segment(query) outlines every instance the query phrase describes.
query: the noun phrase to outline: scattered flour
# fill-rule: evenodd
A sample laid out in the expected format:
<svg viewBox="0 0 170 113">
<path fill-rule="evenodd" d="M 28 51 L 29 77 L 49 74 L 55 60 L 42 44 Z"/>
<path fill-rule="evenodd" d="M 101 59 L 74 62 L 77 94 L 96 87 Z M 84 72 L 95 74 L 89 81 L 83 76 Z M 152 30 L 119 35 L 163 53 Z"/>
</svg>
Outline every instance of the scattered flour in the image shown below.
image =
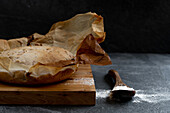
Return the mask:
<svg viewBox="0 0 170 113">
<path fill-rule="evenodd" d="M 111 90 L 100 89 L 96 89 L 96 99 L 100 98 L 104 98 L 108 97 Z"/>
<path fill-rule="evenodd" d="M 94 85 L 94 81 L 93 78 L 78 78 L 80 79 L 76 79 L 72 80 L 75 82 L 69 83 L 64 83 L 64 85 L 75 85 L 73 84 L 78 85 L 76 84 L 81 85 L 90 85 L 88 86 Z"/>
<path fill-rule="evenodd" d="M 170 92 L 155 91 L 150 93 L 150 92 L 142 90 L 136 90 L 136 93 L 132 102 L 137 103 L 145 102 L 152 103 L 157 103 L 161 102 L 170 101 Z"/>
<path fill-rule="evenodd" d="M 157 103 L 161 102 L 170 101 L 170 92 L 168 91 L 163 91 L 165 92 L 159 91 L 152 91 L 140 90 L 136 90 L 135 89 L 136 93 L 133 99 L 132 100 L 133 103 L 140 103 L 144 102 L 153 103 Z M 111 90 L 100 89 L 96 89 L 96 99 L 98 99 L 107 98 L 109 95 Z"/>
</svg>

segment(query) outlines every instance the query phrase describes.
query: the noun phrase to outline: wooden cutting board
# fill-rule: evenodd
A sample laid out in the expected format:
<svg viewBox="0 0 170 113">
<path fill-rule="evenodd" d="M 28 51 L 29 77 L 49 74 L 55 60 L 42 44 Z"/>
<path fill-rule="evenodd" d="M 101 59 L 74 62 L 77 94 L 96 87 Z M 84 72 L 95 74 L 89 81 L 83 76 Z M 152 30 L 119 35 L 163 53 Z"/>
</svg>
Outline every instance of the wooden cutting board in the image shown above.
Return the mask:
<svg viewBox="0 0 170 113">
<path fill-rule="evenodd" d="M 79 67 L 78 71 L 69 79 L 62 82 L 50 85 L 41 86 L 35 87 L 30 87 L 14 86 L 1 83 L 0 84 L 0 104 L 32 104 L 30 105 L 39 104 L 45 104 L 64 105 L 95 105 L 96 97 L 96 93 L 94 81 L 90 65 L 86 64 L 87 65 L 82 65 L 82 63 Z"/>
</svg>

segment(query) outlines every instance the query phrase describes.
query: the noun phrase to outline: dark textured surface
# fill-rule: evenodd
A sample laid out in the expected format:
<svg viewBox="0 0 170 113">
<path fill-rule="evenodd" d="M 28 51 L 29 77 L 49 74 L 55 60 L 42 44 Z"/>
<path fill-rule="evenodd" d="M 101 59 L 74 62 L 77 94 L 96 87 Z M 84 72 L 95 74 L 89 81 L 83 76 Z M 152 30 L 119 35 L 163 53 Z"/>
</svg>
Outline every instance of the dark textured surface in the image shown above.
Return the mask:
<svg viewBox="0 0 170 113">
<path fill-rule="evenodd" d="M 67 0 L 0 0 L 0 37 L 8 39 L 9 38 L 14 38 L 24 36 L 28 36 L 35 32 L 43 34 L 47 33 L 53 23 L 59 21 L 68 19 L 78 13 L 83 13 L 91 11 L 103 16 L 105 25 L 105 30 L 107 33 L 106 42 L 102 43 L 102 47 L 108 52 L 157 52 L 161 53 L 166 52 L 170 53 L 170 1 L 168 0 L 71 0 L 73 1 Z"/>
<path fill-rule="evenodd" d="M 112 56 L 111 57 L 113 64 L 114 65 L 106 66 L 92 66 L 93 73 L 95 80 L 96 88 L 98 92 L 99 88 L 101 90 L 110 90 L 111 88 L 105 80 L 104 78 L 107 73 L 109 69 L 114 69 L 118 71 L 123 81 L 127 84 L 135 89 L 136 89 L 137 93 L 133 100 L 130 101 L 125 103 L 110 102 L 105 98 L 99 98 L 95 101 L 97 102 L 95 106 L 0 106 L 0 112 L 9 113 L 65 113 L 119 113 L 152 113 L 150 112 L 159 113 L 170 112 L 169 103 L 170 105 L 170 87 L 169 89 L 170 83 L 170 75 L 169 77 L 170 69 L 170 54 L 127 54 L 113 53 L 108 55 Z M 144 95 L 148 98 L 140 100 L 140 94 Z M 138 98 L 140 102 L 134 102 L 138 100 Z M 144 91 L 141 94 L 140 91 Z"/>
</svg>

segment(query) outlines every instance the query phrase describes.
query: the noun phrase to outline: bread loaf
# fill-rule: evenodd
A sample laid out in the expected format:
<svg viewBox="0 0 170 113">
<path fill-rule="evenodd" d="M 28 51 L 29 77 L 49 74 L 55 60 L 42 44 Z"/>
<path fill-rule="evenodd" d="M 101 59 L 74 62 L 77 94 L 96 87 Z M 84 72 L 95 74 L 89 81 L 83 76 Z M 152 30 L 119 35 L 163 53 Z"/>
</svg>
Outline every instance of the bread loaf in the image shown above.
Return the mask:
<svg viewBox="0 0 170 113">
<path fill-rule="evenodd" d="M 21 47 L 4 51 L 0 54 L 0 81 L 11 83 L 20 84 L 30 85 L 51 83 L 63 80 L 68 78 L 75 72 L 77 68 L 77 64 L 75 64 L 75 60 L 73 54 L 68 51 L 62 48 L 57 47 L 41 46 L 27 46 L 25 47 Z"/>
</svg>

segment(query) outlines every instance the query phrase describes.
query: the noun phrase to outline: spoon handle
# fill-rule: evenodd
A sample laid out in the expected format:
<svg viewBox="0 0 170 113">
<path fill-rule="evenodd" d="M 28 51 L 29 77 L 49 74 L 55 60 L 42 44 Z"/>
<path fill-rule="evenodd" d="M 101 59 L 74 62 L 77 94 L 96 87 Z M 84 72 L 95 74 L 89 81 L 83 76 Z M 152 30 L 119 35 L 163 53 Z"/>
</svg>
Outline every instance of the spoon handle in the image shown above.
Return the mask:
<svg viewBox="0 0 170 113">
<path fill-rule="evenodd" d="M 112 69 L 110 70 L 109 70 L 108 74 L 113 77 L 116 83 L 115 82 L 115 86 L 128 86 L 124 83 L 123 82 L 120 77 L 118 72 Z"/>
</svg>

